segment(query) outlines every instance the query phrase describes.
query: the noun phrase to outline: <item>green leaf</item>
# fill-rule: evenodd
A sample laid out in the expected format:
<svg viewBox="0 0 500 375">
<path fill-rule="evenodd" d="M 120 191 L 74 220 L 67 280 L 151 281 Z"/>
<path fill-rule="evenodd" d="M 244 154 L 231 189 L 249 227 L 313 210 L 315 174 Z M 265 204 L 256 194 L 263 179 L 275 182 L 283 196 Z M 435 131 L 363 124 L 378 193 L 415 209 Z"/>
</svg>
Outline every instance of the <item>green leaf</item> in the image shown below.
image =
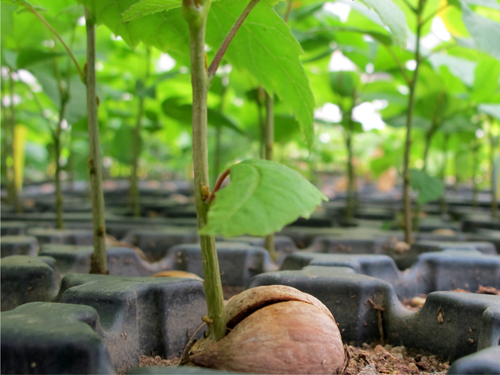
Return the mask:
<svg viewBox="0 0 500 375">
<path fill-rule="evenodd" d="M 476 102 L 487 102 L 491 100 L 494 93 L 498 90 L 500 75 L 500 61 L 489 56 L 480 60 L 475 70 L 475 78 L 473 88 L 470 98 Z"/>
<path fill-rule="evenodd" d="M 138 97 L 143 98 L 148 98 L 155 99 L 156 97 L 156 85 L 151 85 L 153 86 L 146 87 L 144 81 L 140 79 L 139 78 L 136 82 L 135 91 Z"/>
<path fill-rule="evenodd" d="M 444 186 L 441 180 L 435 177 L 431 176 L 424 172 L 420 170 L 414 169 L 410 169 L 410 186 L 414 189 L 418 191 L 418 196 L 417 200 L 420 204 L 424 204 L 431 201 L 436 199 L 442 196 L 444 192 Z"/>
<path fill-rule="evenodd" d="M 56 57 L 64 56 L 66 54 L 59 52 L 46 51 L 38 49 L 24 49 L 19 52 L 17 59 L 17 67 L 20 69 L 25 69 L 32 65 L 36 64 L 43 61 L 50 60 Z"/>
<path fill-rule="evenodd" d="M 476 43 L 477 47 L 484 52 L 488 53 L 492 56 L 500 59 L 500 23 L 494 21 L 490 19 L 481 16 L 472 11 L 464 0 L 460 0 L 462 8 L 463 21 L 472 37 Z"/>
<path fill-rule="evenodd" d="M 315 106 L 314 99 L 307 76 L 299 58 L 302 53 L 301 47 L 292 34 L 290 28 L 272 8 L 273 0 L 260 0 L 241 27 L 226 53 L 225 57 L 235 67 L 249 72 L 268 92 L 277 94 L 289 112 L 295 114 L 310 149 L 312 148 L 314 133 L 313 111 Z M 117 35 L 122 36 L 125 42 L 133 48 L 141 41 L 147 45 L 155 47 L 176 57 L 186 58 L 189 54 L 189 32 L 181 10 L 177 8 L 166 12 L 158 12 L 127 23 L 121 22 L 121 14 L 138 2 L 133 0 L 78 0 L 90 9 L 99 24 L 104 23 Z M 208 18 L 207 29 L 207 44 L 217 49 L 222 43 L 228 33 L 248 3 L 240 0 L 221 0 L 212 3 Z"/>
<path fill-rule="evenodd" d="M 268 92 L 276 93 L 288 111 L 294 114 L 300 125 L 310 150 L 313 144 L 314 128 L 313 113 L 315 104 L 314 99 L 307 76 L 299 58 L 302 53 L 301 47 L 292 34 L 289 27 L 267 2 L 260 2 L 250 14 L 239 30 L 225 56 L 233 66 L 250 72 Z M 213 46 L 219 46 L 247 4 L 244 0 L 221 0 L 213 4 L 209 14 L 207 36 L 208 43 Z"/>
<path fill-rule="evenodd" d="M 363 3 L 369 8 L 374 10 L 380 17 L 383 23 L 391 30 L 395 43 L 402 48 L 406 48 L 407 34 L 406 17 L 402 10 L 391 0 L 362 0 Z"/>
<path fill-rule="evenodd" d="M 200 234 L 207 235 L 237 236 L 245 234 L 259 236 L 264 236 L 278 231 L 301 216 L 308 218 L 318 205 L 327 198 L 299 173 L 285 166 L 275 162 L 257 159 L 251 159 L 232 166 L 230 170 L 231 183 L 219 192 L 208 214 L 208 224 L 200 230 Z"/>
<path fill-rule="evenodd" d="M 360 79 L 357 73 L 350 71 L 337 71 L 330 73 L 330 84 L 331 88 L 334 92 L 342 97 L 352 98 L 358 87 L 360 83 Z"/>
<path fill-rule="evenodd" d="M 169 10 L 180 7 L 182 3 L 181 0 L 144 0 L 139 2 L 132 5 L 128 10 L 123 13 L 122 18 L 122 22 L 128 22 L 150 15 L 155 13 Z"/>
</svg>

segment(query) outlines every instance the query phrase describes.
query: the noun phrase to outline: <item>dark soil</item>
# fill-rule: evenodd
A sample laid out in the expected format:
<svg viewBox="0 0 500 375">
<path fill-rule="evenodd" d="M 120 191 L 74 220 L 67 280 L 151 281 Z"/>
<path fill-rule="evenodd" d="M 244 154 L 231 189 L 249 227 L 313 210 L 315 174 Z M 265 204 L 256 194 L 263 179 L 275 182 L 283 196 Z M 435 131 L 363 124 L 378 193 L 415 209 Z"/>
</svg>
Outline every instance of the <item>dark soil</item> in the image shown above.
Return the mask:
<svg viewBox="0 0 500 375">
<path fill-rule="evenodd" d="M 365 375 L 388 374 L 398 375 L 407 374 L 415 375 L 434 374 L 445 374 L 449 366 L 449 362 L 441 362 L 437 356 L 425 354 L 423 351 L 409 350 L 401 346 L 394 347 L 390 345 L 383 346 L 378 344 L 363 344 L 361 348 L 357 348 L 352 346 L 347 347 L 350 359 L 345 372 L 346 375 Z"/>
<path fill-rule="evenodd" d="M 159 356 L 151 356 L 141 355 L 140 358 L 140 362 L 139 367 L 162 367 L 177 366 L 180 360 L 180 358 L 176 358 L 168 360 L 164 359 L 163 359 Z"/>
<path fill-rule="evenodd" d="M 347 350 L 349 354 L 349 362 L 344 374 L 347 375 L 371 375 L 382 374 L 401 375 L 405 374 L 412 375 L 422 375 L 431 374 L 444 375 L 449 367 L 449 363 L 440 361 L 437 356 L 426 354 L 422 351 L 408 350 L 404 347 L 400 346 L 394 347 L 390 345 L 363 344 L 361 348 L 351 346 L 347 346 Z M 180 358 L 176 358 L 168 360 L 163 359 L 159 356 L 151 356 L 141 355 L 139 367 L 163 367 L 178 366 Z"/>
</svg>

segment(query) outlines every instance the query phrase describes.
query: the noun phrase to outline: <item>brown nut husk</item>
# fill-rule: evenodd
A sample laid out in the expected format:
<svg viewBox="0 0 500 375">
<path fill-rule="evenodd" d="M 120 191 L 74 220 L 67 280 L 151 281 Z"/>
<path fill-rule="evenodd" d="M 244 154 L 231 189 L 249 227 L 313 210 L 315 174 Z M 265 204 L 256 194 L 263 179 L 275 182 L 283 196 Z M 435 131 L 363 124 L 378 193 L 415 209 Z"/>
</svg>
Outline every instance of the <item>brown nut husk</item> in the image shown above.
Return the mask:
<svg viewBox="0 0 500 375">
<path fill-rule="evenodd" d="M 195 353 L 190 359 L 192 363 L 199 366 L 229 371 L 272 374 L 333 374 L 342 372 L 344 365 L 345 355 L 339 330 L 332 316 L 325 313 L 321 308 L 309 303 L 298 301 L 290 301 L 272 304 L 259 309 L 240 322 L 227 336 L 200 352 Z"/>
<path fill-rule="evenodd" d="M 265 306 L 276 303 L 290 301 L 300 301 L 314 305 L 319 308 L 333 319 L 332 314 L 324 304 L 312 295 L 303 292 L 290 286 L 278 285 L 273 285 L 269 286 L 262 286 L 248 289 L 230 299 L 226 307 L 226 325 L 229 330 L 234 327 L 247 316 L 259 309 Z"/>
</svg>

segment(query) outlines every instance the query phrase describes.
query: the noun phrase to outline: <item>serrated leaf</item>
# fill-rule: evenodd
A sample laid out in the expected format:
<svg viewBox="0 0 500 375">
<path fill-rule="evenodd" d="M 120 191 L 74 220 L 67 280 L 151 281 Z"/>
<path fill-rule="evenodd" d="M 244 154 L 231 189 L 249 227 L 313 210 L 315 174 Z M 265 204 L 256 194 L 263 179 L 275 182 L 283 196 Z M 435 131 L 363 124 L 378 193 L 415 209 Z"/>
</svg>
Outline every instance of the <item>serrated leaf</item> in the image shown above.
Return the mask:
<svg viewBox="0 0 500 375">
<path fill-rule="evenodd" d="M 290 28 L 272 8 L 274 0 L 261 0 L 255 7 L 237 33 L 225 56 L 232 65 L 248 72 L 257 79 L 268 92 L 277 94 L 289 112 L 294 114 L 311 150 L 314 137 L 313 111 L 315 106 L 314 99 L 307 76 L 299 58 L 302 53 L 301 47 L 292 34 Z M 91 10 L 99 24 L 103 23 L 133 48 L 141 41 L 148 45 L 182 58 L 189 56 L 189 34 L 186 22 L 183 18 L 181 9 L 173 9 L 167 12 L 159 12 L 128 23 L 121 22 L 121 14 L 138 2 L 133 0 L 78 0 Z M 212 3 L 207 24 L 207 43 L 214 48 L 218 48 L 248 3 L 240 0 L 221 0 Z"/>
<path fill-rule="evenodd" d="M 402 48 L 406 48 L 407 34 L 406 17 L 402 10 L 391 0 L 361 0 L 367 7 L 374 10 L 379 16 L 384 24 L 391 30 L 395 43 Z"/>
<path fill-rule="evenodd" d="M 240 69 L 246 70 L 252 74 L 267 91 L 276 93 L 282 101 L 289 112 L 294 114 L 300 125 L 310 150 L 312 148 L 314 132 L 313 112 L 315 104 L 314 99 L 307 76 L 299 58 L 302 53 L 302 49 L 283 20 L 272 8 L 269 2 L 261 2 L 255 7 L 241 27 L 226 53 L 226 57 L 232 65 Z M 212 4 L 208 22 L 207 41 L 214 46 L 219 46 L 247 4 L 247 2 L 239 0 L 222 0 Z"/>
<path fill-rule="evenodd" d="M 181 0 L 144 0 L 139 2 L 132 5 L 128 10 L 123 13 L 122 18 L 122 22 L 129 22 L 158 12 L 167 11 L 179 7 L 183 4 Z"/>
<path fill-rule="evenodd" d="M 418 197 L 417 199 L 418 203 L 423 204 L 434 200 L 442 196 L 444 192 L 444 186 L 441 180 L 435 177 L 429 175 L 425 172 L 415 169 L 410 169 L 410 185 L 413 189 L 418 191 Z"/>
<path fill-rule="evenodd" d="M 209 235 L 220 235 L 228 237 L 237 236 L 245 234 L 259 236 L 264 236 L 278 231 L 301 216 L 308 218 L 315 209 L 326 197 L 299 173 L 285 166 L 275 162 L 257 159 L 251 159 L 232 166 L 230 171 L 231 181 L 229 185 L 218 192 L 215 200 L 208 214 L 208 224 L 200 230 L 200 234 Z"/>
</svg>

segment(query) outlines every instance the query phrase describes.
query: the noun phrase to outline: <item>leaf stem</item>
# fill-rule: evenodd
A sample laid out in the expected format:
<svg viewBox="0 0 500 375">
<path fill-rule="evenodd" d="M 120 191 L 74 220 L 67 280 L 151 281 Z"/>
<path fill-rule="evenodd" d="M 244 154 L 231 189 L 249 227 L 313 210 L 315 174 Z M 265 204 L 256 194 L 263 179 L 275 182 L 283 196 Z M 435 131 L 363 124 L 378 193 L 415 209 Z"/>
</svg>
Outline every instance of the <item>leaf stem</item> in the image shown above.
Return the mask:
<svg viewBox="0 0 500 375">
<path fill-rule="evenodd" d="M 95 31 L 96 27 L 94 19 L 86 7 L 85 10 L 87 45 L 86 79 L 87 93 L 87 110 L 88 120 L 89 142 L 90 149 L 88 163 L 90 174 L 93 218 L 94 238 L 94 251 L 91 258 L 91 262 L 90 273 L 99 274 L 107 274 L 107 262 L 105 242 L 105 234 L 106 232 L 104 210 L 104 199 L 102 187 L 102 177 L 101 154 L 99 143 L 98 108 L 98 99 L 96 91 L 96 72 L 95 68 L 96 56 L 96 35 Z"/>
<path fill-rule="evenodd" d="M 291 11 L 292 10 L 293 0 L 288 0 L 288 4 L 286 12 L 284 18 L 285 23 L 287 23 L 288 22 Z"/>
<path fill-rule="evenodd" d="M 209 187 L 209 174 L 207 142 L 207 97 L 209 82 L 209 77 L 207 73 L 204 47 L 205 45 L 206 22 L 212 0 L 201 0 L 196 3 L 191 0 L 183 0 L 183 14 L 189 28 L 190 36 L 191 66 L 193 101 L 193 153 L 194 187 L 197 216 L 199 229 L 203 228 L 208 222 L 208 205 L 203 198 L 203 192 Z M 211 323 L 207 325 L 207 334 L 209 339 L 217 341 L 225 336 L 226 329 L 222 287 L 214 236 L 200 235 L 200 241 L 204 271 L 204 286 L 206 295 L 208 315 Z"/>
<path fill-rule="evenodd" d="M 209 203 L 213 201 L 215 199 L 216 195 L 216 194 L 220 189 L 225 179 L 229 176 L 230 172 L 230 168 L 228 168 L 220 175 L 215 185 L 213 190 L 210 195 L 205 201 L 205 203 Z"/>
<path fill-rule="evenodd" d="M 438 14 L 449 6 L 449 4 L 447 3 L 439 8 L 422 21 L 422 25 L 424 25 L 428 22 L 432 20 Z"/>
<path fill-rule="evenodd" d="M 213 79 L 224 55 L 239 29 L 247 17 L 260 0 L 251 0 L 240 16 L 236 21 L 232 28 L 227 35 L 213 60 L 208 69 L 208 74 L 210 83 Z"/>
<path fill-rule="evenodd" d="M 35 8 L 28 4 L 24 3 L 23 5 L 39 19 L 55 36 L 62 44 L 72 60 L 77 70 L 82 81 L 83 82 L 85 82 L 85 76 L 78 63 L 75 57 L 70 49 L 61 37 L 53 27 L 37 12 Z"/>
<path fill-rule="evenodd" d="M 135 126 L 132 130 L 132 169 L 130 179 L 130 196 L 134 217 L 140 217 L 141 211 L 140 203 L 139 180 L 138 174 L 139 168 L 139 160 L 141 152 L 141 137 L 142 119 L 144 115 L 144 111 L 145 97 L 141 94 L 139 98 L 137 117 Z M 145 63 L 146 67 L 146 70 L 144 78 L 144 86 L 146 87 L 150 74 L 150 49 L 147 47 Z"/>
</svg>

